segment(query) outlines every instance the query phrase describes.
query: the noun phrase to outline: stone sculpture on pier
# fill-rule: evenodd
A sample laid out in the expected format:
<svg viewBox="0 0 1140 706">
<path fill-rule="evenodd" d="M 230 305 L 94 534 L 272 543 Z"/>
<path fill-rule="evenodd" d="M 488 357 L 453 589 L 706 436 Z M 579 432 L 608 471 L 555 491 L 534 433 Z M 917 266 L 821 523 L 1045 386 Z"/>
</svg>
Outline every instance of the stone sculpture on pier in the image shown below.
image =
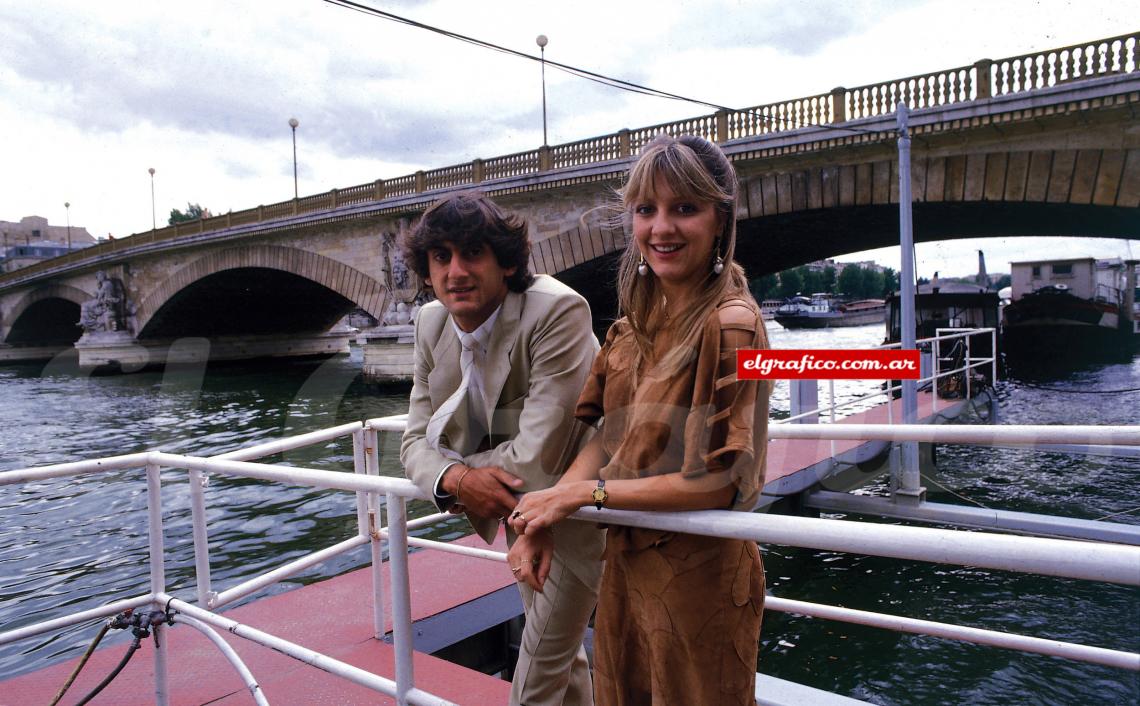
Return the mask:
<svg viewBox="0 0 1140 706">
<path fill-rule="evenodd" d="M 108 332 L 125 331 L 128 327 L 128 322 L 131 312 L 121 279 L 108 276 L 104 270 L 96 271 L 97 289 L 94 297 L 82 303 L 79 324 L 86 334 L 94 334 Z"/>
</svg>

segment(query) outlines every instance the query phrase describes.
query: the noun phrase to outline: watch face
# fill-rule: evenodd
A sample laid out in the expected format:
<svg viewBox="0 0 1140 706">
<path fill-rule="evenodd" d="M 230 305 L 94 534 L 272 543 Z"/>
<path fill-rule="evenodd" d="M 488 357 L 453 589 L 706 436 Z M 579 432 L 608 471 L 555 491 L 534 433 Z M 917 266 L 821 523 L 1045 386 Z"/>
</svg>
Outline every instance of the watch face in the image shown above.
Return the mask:
<svg viewBox="0 0 1140 706">
<path fill-rule="evenodd" d="M 607 498 L 607 494 L 605 490 L 601 488 L 595 488 L 593 491 L 593 499 L 597 502 L 603 502 Z"/>
</svg>

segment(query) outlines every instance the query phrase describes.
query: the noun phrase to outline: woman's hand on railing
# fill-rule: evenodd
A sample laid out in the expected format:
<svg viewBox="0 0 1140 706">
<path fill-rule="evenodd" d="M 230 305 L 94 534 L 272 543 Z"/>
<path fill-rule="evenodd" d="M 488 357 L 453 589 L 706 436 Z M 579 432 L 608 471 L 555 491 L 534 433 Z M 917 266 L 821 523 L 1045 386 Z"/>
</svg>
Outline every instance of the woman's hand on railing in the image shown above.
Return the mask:
<svg viewBox="0 0 1140 706">
<path fill-rule="evenodd" d="M 527 493 L 521 497 L 518 504 L 508 518 L 511 528 L 520 536 L 539 532 L 554 525 L 568 517 L 589 502 L 590 494 L 594 484 L 587 481 L 561 482 L 551 488 Z"/>
<path fill-rule="evenodd" d="M 552 531 L 546 530 L 519 536 L 508 553 L 508 563 L 516 580 L 529 586 L 536 591 L 542 592 L 546 579 L 549 574 L 554 548 Z"/>
</svg>

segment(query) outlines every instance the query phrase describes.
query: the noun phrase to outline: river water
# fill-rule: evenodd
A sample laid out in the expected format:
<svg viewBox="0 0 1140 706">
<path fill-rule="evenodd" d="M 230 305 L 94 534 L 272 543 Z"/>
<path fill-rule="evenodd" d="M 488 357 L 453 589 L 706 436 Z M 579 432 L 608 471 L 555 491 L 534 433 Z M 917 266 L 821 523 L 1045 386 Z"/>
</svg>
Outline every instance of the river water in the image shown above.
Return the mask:
<svg viewBox="0 0 1140 706">
<path fill-rule="evenodd" d="M 352 421 L 406 411 L 406 392 L 364 384 L 357 352 L 324 362 L 255 364 L 95 378 L 79 375 L 68 357 L 46 366 L 0 366 L 0 471 L 151 449 L 204 455 Z M 1140 703 L 1140 677 L 1135 673 L 1009 651 L 769 612 L 763 628 L 760 669 L 765 673 L 881 704 Z M 1140 652 L 1140 589 L 998 572 L 770 546 L 764 552 L 770 592 L 784 597 Z M 145 483 L 139 470 L 0 487 L 0 631 L 146 592 L 147 585 Z M 938 469 L 924 479 L 931 500 L 1092 519 L 1114 515 L 1113 521 L 1138 525 L 1140 460 L 1071 455 L 1052 452 L 944 446 L 938 448 Z M 240 577 L 349 537 L 355 532 L 355 506 L 351 494 L 270 486 L 260 482 L 213 478 L 207 490 L 214 588 L 232 586 Z M 1100 366 L 1048 377 L 999 382 L 1000 423 L 1140 424 L 1138 393 L 1115 392 L 1140 387 L 1140 361 Z M 193 565 L 188 494 L 184 471 L 164 473 L 168 587 L 172 593 L 193 597 Z M 91 624 L 0 648 L 0 677 L 16 675 L 80 653 L 95 631 Z M 782 348 L 854 348 L 880 344 L 881 326 L 790 333 L 771 323 L 772 345 Z M 352 470 L 351 444 L 332 442 L 269 460 L 324 469 Z M 271 590 L 278 592 L 358 567 L 368 559 L 362 552 L 335 559 Z M 399 475 L 396 438 L 383 442 L 382 473 Z M 838 383 L 839 402 L 873 391 L 873 382 Z M 783 384 L 773 394 L 774 415 L 787 415 L 789 393 Z M 455 521 L 432 536 L 456 537 L 463 528 Z M 862 492 L 887 494 L 881 481 Z M 429 511 L 413 504 L 412 515 Z"/>
</svg>

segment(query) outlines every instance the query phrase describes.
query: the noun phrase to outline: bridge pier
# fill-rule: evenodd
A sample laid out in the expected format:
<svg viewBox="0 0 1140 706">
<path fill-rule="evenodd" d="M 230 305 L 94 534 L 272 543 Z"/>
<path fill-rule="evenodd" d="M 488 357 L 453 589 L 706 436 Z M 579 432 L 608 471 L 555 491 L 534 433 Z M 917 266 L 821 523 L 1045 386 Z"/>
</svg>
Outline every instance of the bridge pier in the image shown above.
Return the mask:
<svg viewBox="0 0 1140 706">
<path fill-rule="evenodd" d="M 363 374 L 365 379 L 372 382 L 387 383 L 407 383 L 412 381 L 414 365 L 414 327 L 410 325 L 383 326 L 367 336 L 363 345 Z"/>
<path fill-rule="evenodd" d="M 127 373 L 169 365 L 187 365 L 214 362 L 278 358 L 326 357 L 349 352 L 349 341 L 351 334 L 347 329 L 339 327 L 325 333 L 182 338 L 171 341 L 139 341 L 126 332 L 106 332 L 86 335 L 74 344 L 79 356 L 78 363 L 80 370 L 113 373 Z"/>
</svg>

